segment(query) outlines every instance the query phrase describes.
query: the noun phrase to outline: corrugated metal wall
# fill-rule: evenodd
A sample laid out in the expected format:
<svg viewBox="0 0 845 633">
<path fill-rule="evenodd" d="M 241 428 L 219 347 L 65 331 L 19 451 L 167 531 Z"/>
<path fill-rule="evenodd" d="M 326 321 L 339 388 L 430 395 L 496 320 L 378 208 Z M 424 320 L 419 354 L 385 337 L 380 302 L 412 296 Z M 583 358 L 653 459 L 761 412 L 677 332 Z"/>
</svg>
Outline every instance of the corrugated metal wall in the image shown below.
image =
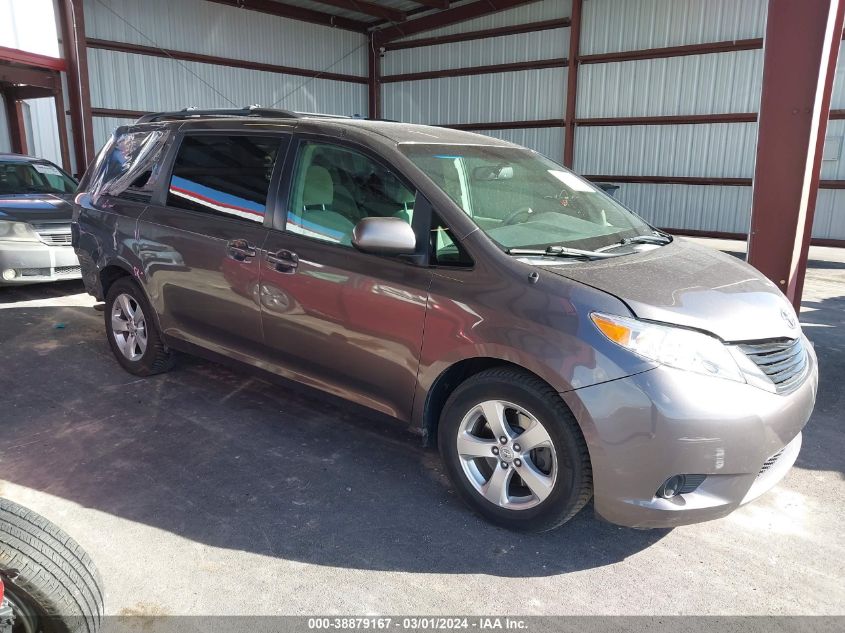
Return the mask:
<svg viewBox="0 0 845 633">
<path fill-rule="evenodd" d="M 601 63 L 583 63 L 579 69 L 576 115 L 578 119 L 757 113 L 762 85 L 763 50 L 750 50 Z M 615 176 L 725 178 L 751 178 L 754 171 L 757 123 L 723 123 L 652 125 L 620 124 L 603 127 L 578 126 L 575 133 L 574 168 L 584 174 Z M 580 56 L 760 38 L 764 36 L 768 0 L 583 0 Z M 382 84 L 384 116 L 403 121 L 436 124 L 487 123 L 565 118 L 567 74 L 565 67 L 484 75 L 448 77 Z M 618 196 L 654 224 L 671 228 L 740 233 L 748 231 L 752 189 L 746 186 L 622 183 Z M 384 76 L 568 57 L 569 27 L 544 31 L 390 51 L 383 57 L 382 72 Z M 404 41 L 569 17 L 572 2 L 546 0 L 445 28 L 413 35 Z M 563 127 L 496 130 L 493 124 L 486 134 L 528 146 L 559 161 L 563 157 L 564 133 Z M 813 236 L 845 240 L 845 190 L 820 190 Z M 845 179 L 845 146 L 837 157 L 832 150 L 822 169 L 822 179 Z M 845 53 L 841 54 L 832 108 L 845 110 Z M 828 136 L 834 146 L 845 136 L 845 121 L 831 121 Z"/>
<path fill-rule="evenodd" d="M 364 76 L 367 72 L 367 39 L 360 34 L 221 5 L 203 0 L 101 0 L 84 0 L 87 37 L 313 70 Z M 347 114 L 367 114 L 367 86 L 362 84 L 243 69 L 89 48 L 88 57 L 92 107 L 129 110 L 169 110 L 187 107 L 241 107 L 254 104 L 299 110 Z M 95 144 L 101 145 L 116 124 L 129 121 L 98 117 L 95 121 Z"/>
<path fill-rule="evenodd" d="M 562 121 L 565 111 L 567 72 L 565 68 L 545 68 L 476 75 L 384 83 L 382 87 L 383 117 L 404 121 L 443 125 L 463 123 L 489 123 L 556 119 Z M 528 33 L 390 51 L 383 56 L 382 76 L 521 62 L 566 58 L 569 45 L 569 27 Z M 571 1 L 545 0 L 451 26 L 426 32 L 405 39 L 410 40 L 568 17 L 571 10 Z M 563 127 L 497 130 L 492 126 L 490 135 L 527 145 L 560 160 L 563 154 Z"/>
<path fill-rule="evenodd" d="M 52 97 L 25 100 L 29 107 L 27 132 L 29 145 L 29 154 L 52 161 L 58 165 L 62 164 L 57 118 L 54 99 Z"/>
</svg>

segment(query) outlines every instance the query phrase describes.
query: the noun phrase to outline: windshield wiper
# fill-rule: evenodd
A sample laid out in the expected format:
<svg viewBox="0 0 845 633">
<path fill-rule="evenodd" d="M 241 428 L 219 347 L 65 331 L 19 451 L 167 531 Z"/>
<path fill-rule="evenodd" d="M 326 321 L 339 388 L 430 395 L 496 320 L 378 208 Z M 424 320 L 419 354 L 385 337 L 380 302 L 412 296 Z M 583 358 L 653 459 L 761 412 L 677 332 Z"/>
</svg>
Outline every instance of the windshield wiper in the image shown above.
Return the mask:
<svg viewBox="0 0 845 633">
<path fill-rule="evenodd" d="M 518 256 L 522 255 L 566 257 L 594 259 L 605 259 L 619 256 L 618 254 L 614 254 L 597 251 L 584 250 L 565 247 L 563 246 L 550 246 L 545 249 L 534 249 L 512 248 L 507 249 L 506 253 L 510 255 Z"/>
<path fill-rule="evenodd" d="M 670 235 L 661 233 L 640 235 L 633 237 L 625 238 L 618 242 L 602 248 L 599 252 L 603 252 L 627 245 L 634 244 L 652 244 L 662 246 L 670 243 L 674 240 Z"/>
</svg>

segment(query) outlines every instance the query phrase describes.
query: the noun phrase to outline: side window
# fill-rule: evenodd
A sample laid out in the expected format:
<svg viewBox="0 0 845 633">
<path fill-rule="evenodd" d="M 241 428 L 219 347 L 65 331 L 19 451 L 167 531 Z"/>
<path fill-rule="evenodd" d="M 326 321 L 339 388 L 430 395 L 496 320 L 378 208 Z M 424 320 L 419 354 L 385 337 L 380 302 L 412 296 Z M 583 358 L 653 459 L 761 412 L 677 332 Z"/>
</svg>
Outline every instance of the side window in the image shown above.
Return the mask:
<svg viewBox="0 0 845 633">
<path fill-rule="evenodd" d="M 351 245 L 352 232 L 356 224 L 365 217 L 398 217 L 411 224 L 416 192 L 405 186 L 393 172 L 365 155 L 350 149 L 333 145 L 307 142 L 301 145 L 297 158 L 286 224 L 287 231 L 338 244 Z"/>
<path fill-rule="evenodd" d="M 238 136 L 208 135 L 185 137 L 177 153 L 168 191 L 167 202 L 168 206 L 261 223 L 264 219 L 269 186 L 274 165 L 280 144 L 279 139 L 263 136 Z"/>
<path fill-rule="evenodd" d="M 461 246 L 448 227 L 437 214 L 433 212 L 430 243 L 431 244 L 430 259 L 431 263 L 439 266 L 472 267 L 474 263 L 469 255 Z"/>
<path fill-rule="evenodd" d="M 118 132 L 113 140 L 105 149 L 101 158 L 102 164 L 98 165 L 96 174 L 89 189 L 95 201 L 103 194 L 137 200 L 143 202 L 149 201 L 160 174 L 161 160 L 168 136 L 166 131 L 153 129 L 133 132 Z"/>
</svg>

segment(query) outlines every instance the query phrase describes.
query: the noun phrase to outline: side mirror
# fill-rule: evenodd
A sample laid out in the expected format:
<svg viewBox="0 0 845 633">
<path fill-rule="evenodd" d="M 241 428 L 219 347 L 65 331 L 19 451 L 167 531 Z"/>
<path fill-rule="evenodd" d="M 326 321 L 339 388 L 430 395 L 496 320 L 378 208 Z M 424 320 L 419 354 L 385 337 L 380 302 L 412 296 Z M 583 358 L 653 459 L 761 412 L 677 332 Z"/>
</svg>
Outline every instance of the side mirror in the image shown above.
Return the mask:
<svg viewBox="0 0 845 633">
<path fill-rule="evenodd" d="M 363 219 L 354 227 L 352 238 L 352 244 L 360 251 L 373 254 L 388 255 L 413 255 L 416 250 L 416 236 L 411 226 L 402 219 L 393 217 L 369 217 Z"/>
</svg>

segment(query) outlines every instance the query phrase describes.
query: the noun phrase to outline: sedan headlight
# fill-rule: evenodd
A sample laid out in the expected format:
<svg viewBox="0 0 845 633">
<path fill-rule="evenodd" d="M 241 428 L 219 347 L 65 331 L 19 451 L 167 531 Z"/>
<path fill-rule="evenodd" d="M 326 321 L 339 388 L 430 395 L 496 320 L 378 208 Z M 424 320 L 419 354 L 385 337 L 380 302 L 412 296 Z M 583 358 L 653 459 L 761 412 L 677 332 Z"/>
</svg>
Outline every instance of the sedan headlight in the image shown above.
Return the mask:
<svg viewBox="0 0 845 633">
<path fill-rule="evenodd" d="M 38 235 L 28 223 L 0 220 L 0 241 L 18 241 L 35 242 L 39 241 Z"/>
<path fill-rule="evenodd" d="M 641 356 L 664 365 L 705 375 L 723 378 L 739 382 L 746 381 L 727 347 L 716 338 L 693 330 L 645 322 L 632 318 L 596 313 L 591 313 L 591 319 L 602 334 L 613 342 Z"/>
</svg>

